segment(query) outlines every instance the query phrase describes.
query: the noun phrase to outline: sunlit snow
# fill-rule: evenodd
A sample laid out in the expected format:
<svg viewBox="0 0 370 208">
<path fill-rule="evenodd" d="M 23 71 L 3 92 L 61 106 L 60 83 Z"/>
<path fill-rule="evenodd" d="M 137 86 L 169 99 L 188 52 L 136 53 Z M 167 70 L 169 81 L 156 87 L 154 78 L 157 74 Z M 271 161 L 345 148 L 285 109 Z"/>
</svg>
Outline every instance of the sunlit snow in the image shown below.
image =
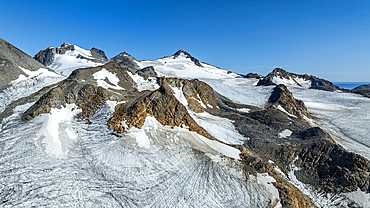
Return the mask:
<svg viewBox="0 0 370 208">
<path fill-rule="evenodd" d="M 100 86 L 106 89 L 110 89 L 108 88 L 119 90 L 124 90 L 124 88 L 123 88 L 118 85 L 119 79 L 116 75 L 116 74 L 110 72 L 104 68 L 99 71 L 94 73 L 93 75 L 94 79 L 96 79 L 98 86 Z M 105 79 L 106 79 L 111 83 L 106 82 Z"/>
<path fill-rule="evenodd" d="M 281 138 L 285 138 L 291 136 L 291 134 L 294 132 L 290 131 L 292 130 L 286 129 L 285 130 L 279 133 L 278 136 Z"/>
<path fill-rule="evenodd" d="M 202 67 L 196 65 L 190 58 L 186 58 L 186 55 L 182 53 L 181 55 L 176 58 L 172 56 L 159 59 L 152 61 L 137 61 L 138 67 L 142 68 L 150 66 L 153 66 L 155 70 L 159 76 L 173 77 L 184 78 L 206 78 L 211 79 L 230 78 L 234 78 L 238 76 L 233 73 L 228 73 L 228 71 L 212 66 L 206 63 L 201 63 Z"/>
<path fill-rule="evenodd" d="M 64 75 L 65 76 L 69 76 L 75 69 L 82 68 L 93 67 L 102 65 L 104 63 L 97 63 L 90 60 L 87 60 L 89 59 L 93 59 L 92 55 L 91 57 L 91 52 L 88 50 L 83 49 L 77 46 L 74 46 L 75 50 L 68 51 L 64 54 L 55 54 L 54 60 L 52 64 L 48 66 L 50 68 Z M 83 59 L 81 58 L 76 58 L 80 55 L 84 57 L 88 59 Z"/>
<path fill-rule="evenodd" d="M 144 90 L 149 90 L 153 91 L 159 88 L 159 84 L 158 86 L 156 77 L 150 77 L 146 80 L 141 76 L 140 76 L 137 74 L 133 74 L 132 72 L 128 72 L 129 76 L 133 79 L 136 84 L 138 91 L 140 92 Z"/>
<path fill-rule="evenodd" d="M 68 104 L 60 109 L 55 108 L 51 109 L 50 114 L 43 114 L 39 116 L 40 118 L 35 119 L 44 123 L 38 137 L 33 139 L 38 140 L 39 138 L 41 143 L 45 148 L 46 153 L 53 156 L 63 157 L 67 154 L 69 146 L 72 142 L 76 140 L 77 136 L 73 129 L 70 126 L 70 124 L 75 115 L 76 115 L 82 110 L 77 108 L 77 106 L 73 104 Z"/>
</svg>

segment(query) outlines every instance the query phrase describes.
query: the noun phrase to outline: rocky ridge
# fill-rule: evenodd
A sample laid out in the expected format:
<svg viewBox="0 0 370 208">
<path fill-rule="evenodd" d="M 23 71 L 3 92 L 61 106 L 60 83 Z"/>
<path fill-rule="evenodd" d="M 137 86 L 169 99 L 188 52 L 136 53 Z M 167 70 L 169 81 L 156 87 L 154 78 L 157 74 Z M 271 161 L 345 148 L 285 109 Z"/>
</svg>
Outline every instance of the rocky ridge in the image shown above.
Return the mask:
<svg viewBox="0 0 370 208">
<path fill-rule="evenodd" d="M 280 106 L 287 112 L 292 115 L 296 116 L 301 119 L 308 118 L 310 118 L 310 115 L 303 101 L 295 99 L 292 93 L 288 90 L 286 86 L 282 84 L 280 84 L 275 87 L 271 95 L 268 100 L 268 105 L 265 107 L 270 108 L 275 108 L 279 110 Z"/>
<path fill-rule="evenodd" d="M 28 70 L 33 71 L 39 70 L 41 68 L 46 68 L 44 66 L 22 51 L 12 45 L 6 41 L 0 38 L 0 90 L 8 86 L 11 81 L 18 79 L 20 75 L 29 76 L 18 67 L 21 67 Z"/>
<path fill-rule="evenodd" d="M 366 85 L 362 85 L 355 88 L 350 91 L 353 93 L 360 94 L 366 97 L 370 98 L 370 84 Z"/>
<path fill-rule="evenodd" d="M 287 72 L 284 70 L 280 68 L 275 68 L 273 71 L 263 78 L 257 83 L 257 86 L 265 85 L 263 86 L 276 85 L 273 78 L 277 77 L 281 79 L 287 80 L 291 80 L 297 85 L 301 87 L 303 87 L 298 79 L 301 79 L 305 81 L 311 81 L 309 89 L 315 89 L 329 91 L 335 91 L 340 90 L 345 91 L 344 89 L 340 89 L 339 87 L 335 85 L 331 82 L 323 79 L 318 78 L 314 76 L 305 74 L 303 75 L 296 74 Z"/>
<path fill-rule="evenodd" d="M 136 60 L 134 57 L 125 52 L 123 52 L 114 57 L 110 59 L 109 58 L 109 62 L 114 62 L 118 64 L 123 67 L 127 67 L 129 69 L 133 72 L 140 70 L 140 67 L 137 65 Z"/>
<path fill-rule="evenodd" d="M 134 82 L 128 74 L 127 69 L 121 67 L 115 63 L 109 63 L 102 66 L 89 68 L 77 69 L 66 79 L 59 83 L 48 91 L 43 91 L 43 94 L 38 101 L 27 110 L 23 115 L 23 120 L 29 120 L 40 114 L 49 113 L 52 108 L 60 108 L 67 104 L 75 104 L 82 109 L 82 113 L 79 114 L 80 117 L 88 118 L 94 115 L 95 112 L 105 104 L 108 99 L 112 100 L 121 101 L 132 92 L 138 92 L 134 85 Z M 107 89 L 97 85 L 97 80 L 92 75 L 100 70 L 105 69 L 112 73 L 115 73 L 120 79 L 119 86 L 124 88 L 124 90 Z"/>
</svg>

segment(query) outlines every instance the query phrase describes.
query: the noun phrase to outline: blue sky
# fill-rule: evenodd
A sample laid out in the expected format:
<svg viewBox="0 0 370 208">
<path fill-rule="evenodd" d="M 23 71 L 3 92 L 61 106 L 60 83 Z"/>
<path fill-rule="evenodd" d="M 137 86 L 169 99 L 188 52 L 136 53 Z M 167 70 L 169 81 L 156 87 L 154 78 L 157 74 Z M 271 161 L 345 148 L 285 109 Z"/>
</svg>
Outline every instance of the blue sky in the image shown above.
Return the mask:
<svg viewBox="0 0 370 208">
<path fill-rule="evenodd" d="M 143 1 L 139 0 L 131 1 L 69 1 L 39 1 L 1 0 L 0 5 L 0 37 L 33 56 L 39 51 L 50 46 L 59 46 L 65 41 L 87 49 L 94 47 L 104 50 L 109 59 L 124 51 L 139 59 L 154 59 L 171 55 L 180 49 L 184 49 L 201 61 L 238 73 L 256 72 L 265 75 L 278 66 L 291 72 L 312 74 L 336 82 L 349 81 L 370 82 L 370 1 L 264 1 L 222 1 L 218 0 L 208 1 L 174 1 Z"/>
</svg>

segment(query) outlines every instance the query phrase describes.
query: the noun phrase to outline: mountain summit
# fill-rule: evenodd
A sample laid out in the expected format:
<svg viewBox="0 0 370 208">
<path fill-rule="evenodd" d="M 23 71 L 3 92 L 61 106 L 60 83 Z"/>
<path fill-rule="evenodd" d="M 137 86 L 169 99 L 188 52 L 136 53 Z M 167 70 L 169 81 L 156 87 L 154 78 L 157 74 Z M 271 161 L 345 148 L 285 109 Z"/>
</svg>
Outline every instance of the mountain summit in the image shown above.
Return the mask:
<svg viewBox="0 0 370 208">
<path fill-rule="evenodd" d="M 107 58 L 104 51 L 94 48 L 87 50 L 81 48 L 75 45 L 68 43 L 64 43 L 59 47 L 50 47 L 44 50 L 39 51 L 34 58 L 35 59 L 44 65 L 56 71 L 61 73 L 67 77 L 74 69 L 85 67 L 97 66 L 107 62 Z"/>
<path fill-rule="evenodd" d="M 195 65 L 200 66 L 198 67 L 203 67 L 199 60 L 190 55 L 189 53 L 181 49 L 177 51 L 173 56 L 173 58 L 176 58 L 183 57 L 191 59 L 191 61 L 193 61 Z"/>
</svg>

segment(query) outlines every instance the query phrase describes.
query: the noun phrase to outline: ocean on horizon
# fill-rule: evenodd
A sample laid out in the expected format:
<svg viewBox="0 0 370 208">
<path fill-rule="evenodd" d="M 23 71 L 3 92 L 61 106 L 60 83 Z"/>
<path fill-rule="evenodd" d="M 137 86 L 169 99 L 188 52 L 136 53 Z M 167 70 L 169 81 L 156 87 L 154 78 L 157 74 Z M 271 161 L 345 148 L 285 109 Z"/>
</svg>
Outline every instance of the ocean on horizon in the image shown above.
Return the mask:
<svg viewBox="0 0 370 208">
<path fill-rule="evenodd" d="M 338 86 L 339 87 L 344 89 L 348 89 L 350 90 L 356 87 L 367 84 L 370 84 L 369 82 L 334 82 L 333 84 Z"/>
</svg>

